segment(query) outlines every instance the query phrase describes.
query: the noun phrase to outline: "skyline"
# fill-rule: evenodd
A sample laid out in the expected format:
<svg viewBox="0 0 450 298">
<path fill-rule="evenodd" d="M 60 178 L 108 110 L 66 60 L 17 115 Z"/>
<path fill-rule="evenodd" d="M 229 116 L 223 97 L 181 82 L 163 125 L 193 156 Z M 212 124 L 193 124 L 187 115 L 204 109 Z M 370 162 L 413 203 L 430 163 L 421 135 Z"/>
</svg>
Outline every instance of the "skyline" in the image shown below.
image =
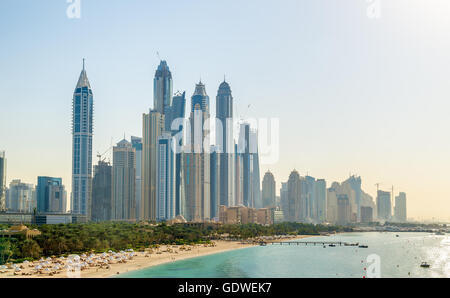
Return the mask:
<svg viewBox="0 0 450 298">
<path fill-rule="evenodd" d="M 397 56 L 406 45 L 396 45 L 394 54 L 378 68 L 365 59 L 382 57 L 375 54 L 376 50 L 384 51 L 380 47 L 360 55 L 338 79 L 327 72 L 339 73 L 333 67 L 345 65 L 340 60 L 327 70 L 325 63 L 316 65 L 320 70 L 312 74 L 313 66 L 304 70 L 312 76 L 296 82 L 300 75 L 292 66 L 284 69 L 272 64 L 276 58 L 269 59 L 265 70 L 260 66 L 250 70 L 236 67 L 238 63 L 228 60 L 216 67 L 212 62 L 214 52 L 208 54 L 204 48 L 197 56 L 172 49 L 164 43 L 157 43 L 153 46 L 143 42 L 151 52 L 137 58 L 128 56 L 121 60 L 117 60 L 124 48 L 115 49 L 102 58 L 93 46 L 74 50 L 65 55 L 56 56 L 53 60 L 38 52 L 19 52 L 10 57 L 19 41 L 6 34 L 6 49 L 0 49 L 0 62 L 7 71 L 0 74 L 6 96 L 15 101 L 1 101 L 9 115 L 20 110 L 16 117 L 1 117 L 0 126 L 9 130 L 0 130 L 0 150 L 5 150 L 8 162 L 7 185 L 14 179 L 20 179 L 24 182 L 36 184 L 37 176 L 62 177 L 64 185 L 70 191 L 70 124 L 64 125 L 70 117 L 70 104 L 75 78 L 79 72 L 81 58 L 87 56 L 87 69 L 95 96 L 94 154 L 105 151 L 110 145 L 118 142 L 126 131 L 127 139 L 131 135 L 142 136 L 140 116 L 153 106 L 153 74 L 158 64 L 152 52 L 161 51 L 173 74 L 174 90 L 187 91 L 188 105 L 197 80 L 197 69 L 184 69 L 187 64 L 200 64 L 202 81 L 206 84 L 207 93 L 214 97 L 225 72 L 233 93 L 236 116 L 272 117 L 273 108 L 280 119 L 281 140 L 279 164 L 269 166 L 261 164 L 261 179 L 268 168 L 275 176 L 277 193 L 295 167 L 303 177 L 308 174 L 317 178 L 326 178 L 328 188 L 333 181 L 344 181 L 351 172 L 363 177 L 363 189 L 375 198 L 375 183 L 382 182 L 381 189 L 389 190 L 393 184 L 397 192 L 402 191 L 408 193 L 408 214 L 415 218 L 422 216 L 448 219 L 450 209 L 446 200 L 445 175 L 449 162 L 448 153 L 449 142 L 442 138 L 448 125 L 444 112 L 449 103 L 442 101 L 450 94 L 441 80 L 445 79 L 445 63 L 449 62 L 447 57 L 438 51 L 434 63 L 440 58 L 445 59 L 432 73 L 444 72 L 435 81 L 409 73 L 413 69 L 403 69 L 393 62 L 397 58 L 404 63 L 411 62 L 419 53 L 403 53 L 406 57 Z M 58 23 L 79 33 L 87 33 L 86 28 L 93 25 L 88 13 L 95 13 L 94 5 L 83 2 L 83 14 L 81 20 L 66 20 L 63 9 Z M 382 33 L 373 28 L 387 26 L 382 23 L 392 21 L 388 15 L 376 21 L 368 20 L 362 9 L 360 18 L 369 23 L 365 29 L 381 38 Z M 285 102 L 288 107 L 277 108 L 270 104 L 274 99 L 288 95 L 300 82 L 300 91 Z M 316 63 L 322 58 L 328 62 L 336 58 L 329 52 L 318 55 L 307 51 Z M 269 76 L 274 73 L 284 74 L 286 70 L 292 77 L 282 76 L 286 85 L 277 85 L 278 80 Z M 356 76 L 361 76 L 357 64 L 362 63 L 370 68 L 356 82 Z M 20 61 L 32 64 L 18 70 L 11 66 Z M 242 58 L 250 63 L 256 63 L 257 59 L 246 53 Z M 393 79 L 397 74 L 404 80 L 395 88 Z M 220 57 L 232 60 L 236 53 L 222 53 Z M 419 176 L 431 168 L 437 170 L 435 175 Z M 428 61 L 423 59 L 420 71 L 429 70 Z M 448 39 L 440 41 L 443 50 L 449 50 Z M 423 102 L 438 105 L 431 114 L 432 105 L 423 109 Z M 56 40 L 48 49 L 65 46 Z M 369 83 L 380 86 L 366 92 Z M 26 121 L 32 114 L 38 125 Z M 22 110 L 15 102 L 23 103 L 29 110 Z M 384 110 L 390 103 L 393 109 L 383 115 Z M 296 66 L 309 62 L 297 58 Z M 298 109 L 302 117 L 298 118 L 291 112 Z M 357 101 L 359 96 L 366 96 L 371 100 Z M 251 46 L 244 43 L 243 51 L 250 51 Z M 370 123 L 370 121 L 383 120 L 383 125 Z M 61 37 L 61 28 L 54 33 L 56 38 Z M 416 79 L 410 86 L 405 77 Z M 32 145 L 22 146 L 24 138 Z M 214 114 L 214 99 L 209 110 Z M 417 118 L 424 119 L 424 123 L 415 123 Z M 367 115 L 368 107 L 376 113 Z M 427 82 L 423 90 L 419 82 Z M 400 95 L 398 100 L 391 101 L 395 95 Z M 52 131 L 48 135 L 37 131 Z M 5 16 L 1 22 L 12 20 Z M 316 4 L 308 5 L 303 6 L 317 8 Z M 180 61 L 188 57 L 192 62 Z M 38 78 L 34 74 L 38 71 L 42 71 Z M 381 66 L 392 66 L 385 71 Z M 436 95 L 429 99 L 428 92 Z M 119 10 L 120 3 L 112 7 Z M 409 113 L 399 114 L 407 108 Z M 431 33 L 424 28 L 423 34 Z M 343 34 L 340 27 L 335 30 Z M 20 70 L 30 72 L 23 75 Z M 87 40 L 91 42 L 96 38 L 92 37 Z M 415 157 L 417 164 L 411 164 Z M 67 46 L 76 44 L 75 40 Z M 430 42 L 429 47 L 437 45 Z M 306 129 L 298 131 L 299 126 Z"/>
</svg>

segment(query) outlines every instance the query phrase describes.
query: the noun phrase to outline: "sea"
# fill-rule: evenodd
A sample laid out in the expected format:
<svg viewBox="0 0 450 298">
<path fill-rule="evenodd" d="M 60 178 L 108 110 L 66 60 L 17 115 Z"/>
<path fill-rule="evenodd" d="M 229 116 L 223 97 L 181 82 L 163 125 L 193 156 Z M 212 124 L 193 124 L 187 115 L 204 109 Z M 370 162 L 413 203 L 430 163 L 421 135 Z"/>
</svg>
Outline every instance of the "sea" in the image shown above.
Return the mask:
<svg viewBox="0 0 450 298">
<path fill-rule="evenodd" d="M 311 242 L 316 241 L 358 243 L 369 247 L 361 248 L 357 246 L 335 246 L 312 244 L 278 244 L 263 246 L 256 246 L 210 255 L 172 262 L 136 271 L 129 272 L 116 276 L 120 278 L 302 278 L 369 278 L 373 277 L 392 278 L 450 278 L 450 236 L 425 233 L 405 232 L 401 233 L 381 232 L 355 232 L 338 234 L 330 236 L 318 236 L 293 241 Z M 427 268 L 421 267 L 422 261 L 427 263 L 431 266 Z"/>
</svg>

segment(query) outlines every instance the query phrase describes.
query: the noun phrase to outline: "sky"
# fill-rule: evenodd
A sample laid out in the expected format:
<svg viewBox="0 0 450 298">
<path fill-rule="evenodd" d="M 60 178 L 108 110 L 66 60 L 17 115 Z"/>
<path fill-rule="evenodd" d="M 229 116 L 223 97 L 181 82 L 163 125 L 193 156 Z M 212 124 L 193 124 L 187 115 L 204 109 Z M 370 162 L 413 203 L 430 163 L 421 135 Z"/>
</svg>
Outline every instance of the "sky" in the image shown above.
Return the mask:
<svg viewBox="0 0 450 298">
<path fill-rule="evenodd" d="M 450 190 L 448 186 L 450 163 L 449 117 L 450 99 L 450 2 L 446 0 L 234 0 L 222 1 L 200 0 L 81 0 L 81 18 L 68 18 L 66 0 L 1 0 L 0 5 L 0 150 L 6 150 L 8 165 L 7 180 L 17 179 L 36 184 L 38 176 L 62 177 L 68 191 L 71 186 L 71 108 L 73 92 L 85 57 L 87 73 L 94 93 L 95 106 L 93 160 L 125 136 L 141 136 L 142 117 L 153 105 L 153 77 L 160 58 L 167 61 L 173 76 L 174 90 L 186 91 L 190 99 L 200 78 L 206 86 L 214 116 L 216 92 L 225 74 L 233 92 L 235 117 L 278 118 L 280 125 L 280 156 L 277 163 L 261 165 L 261 175 L 268 170 L 274 172 L 278 189 L 294 168 L 301 174 L 326 179 L 328 184 L 347 179 L 350 174 L 361 175 L 365 191 L 375 197 L 377 182 L 381 189 L 407 192 L 409 218 L 450 220 Z"/>
</svg>

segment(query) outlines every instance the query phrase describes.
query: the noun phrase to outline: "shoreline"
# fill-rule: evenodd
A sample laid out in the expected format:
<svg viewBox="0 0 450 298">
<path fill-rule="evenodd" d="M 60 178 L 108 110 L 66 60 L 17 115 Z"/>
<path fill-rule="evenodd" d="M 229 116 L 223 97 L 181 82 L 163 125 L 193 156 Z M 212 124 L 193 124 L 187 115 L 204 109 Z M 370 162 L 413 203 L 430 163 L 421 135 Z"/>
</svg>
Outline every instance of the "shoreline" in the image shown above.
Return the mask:
<svg viewBox="0 0 450 298">
<path fill-rule="evenodd" d="M 107 278 L 134 271 L 145 269 L 156 266 L 173 262 L 235 250 L 258 246 L 258 244 L 253 244 L 237 241 L 215 240 L 212 245 L 162 245 L 155 249 L 147 249 L 146 252 L 135 252 L 129 253 L 123 252 L 122 257 L 124 261 L 111 262 L 107 265 L 101 266 L 99 264 L 88 266 L 76 273 L 69 272 L 61 269 L 58 273 L 51 275 L 47 273 L 28 275 L 22 275 L 22 272 L 26 273 L 33 272 L 35 265 L 42 264 L 42 260 L 38 262 L 17 264 L 23 268 L 16 276 L 13 269 L 6 270 L 7 272 L 0 274 L 0 279 L 5 278 L 68 278 L 72 277 L 89 278 Z M 320 236 L 321 235 L 298 235 L 296 236 L 286 237 L 270 240 L 266 240 L 266 243 L 284 241 L 288 241 Z M 89 256 L 95 259 L 100 259 L 104 254 L 97 254 Z M 132 256 L 126 259 L 125 255 Z M 54 262 L 63 262 L 60 260 Z"/>
</svg>

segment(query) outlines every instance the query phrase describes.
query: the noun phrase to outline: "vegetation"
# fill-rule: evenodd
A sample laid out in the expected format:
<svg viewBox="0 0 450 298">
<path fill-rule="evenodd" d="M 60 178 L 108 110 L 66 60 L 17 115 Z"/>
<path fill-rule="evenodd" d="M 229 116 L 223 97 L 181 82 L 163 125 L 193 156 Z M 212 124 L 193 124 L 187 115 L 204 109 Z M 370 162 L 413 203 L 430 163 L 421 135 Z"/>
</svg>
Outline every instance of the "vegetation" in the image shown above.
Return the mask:
<svg viewBox="0 0 450 298">
<path fill-rule="evenodd" d="M 205 225 L 191 226 L 183 224 L 178 224 L 169 226 L 163 223 L 158 225 L 152 225 L 145 223 L 103 222 L 101 223 L 74 224 L 44 225 L 30 228 L 38 228 L 42 234 L 32 239 L 26 239 L 22 236 L 0 238 L 0 264 L 12 261 L 16 262 L 37 259 L 44 257 L 74 254 L 79 254 L 90 251 L 103 252 L 110 250 L 118 251 L 131 248 L 137 250 L 161 244 L 178 244 L 176 245 L 207 243 L 224 235 L 234 239 L 247 239 L 262 236 L 306 234 L 304 235 L 315 235 L 321 232 L 344 231 L 351 231 L 347 228 L 297 223 L 282 223 L 269 226 L 263 226 L 255 224 L 239 225 Z"/>
</svg>

